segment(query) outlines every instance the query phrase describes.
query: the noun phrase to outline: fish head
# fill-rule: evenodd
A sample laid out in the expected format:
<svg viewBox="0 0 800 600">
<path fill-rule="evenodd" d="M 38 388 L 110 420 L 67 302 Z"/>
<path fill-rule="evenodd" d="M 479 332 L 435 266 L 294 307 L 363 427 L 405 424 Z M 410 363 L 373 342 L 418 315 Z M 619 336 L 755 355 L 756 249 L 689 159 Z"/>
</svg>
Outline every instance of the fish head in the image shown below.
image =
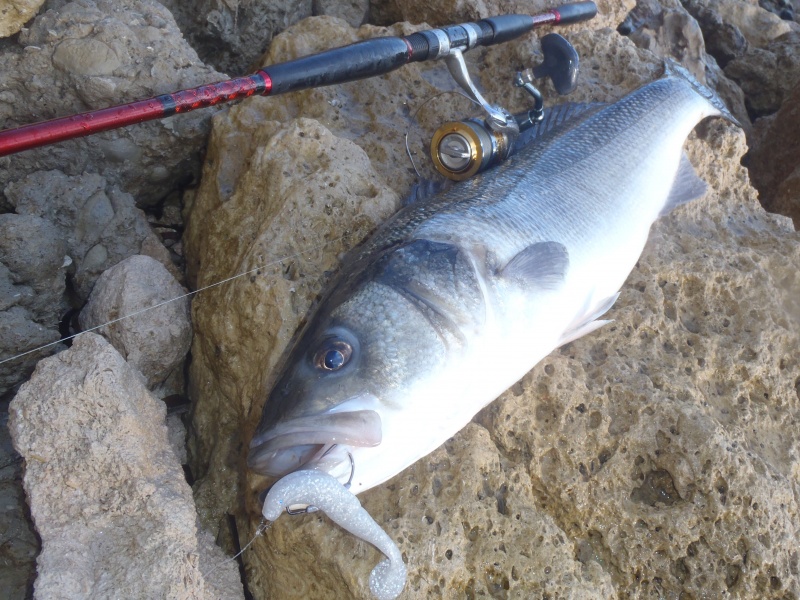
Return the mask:
<svg viewBox="0 0 800 600">
<path fill-rule="evenodd" d="M 273 477 L 280 477 L 300 468 L 315 468 L 347 474 L 350 468 L 347 452 L 379 446 L 386 436 L 384 428 L 396 406 L 396 400 L 422 372 L 432 367 L 436 361 L 425 355 L 424 333 L 420 333 L 419 317 L 409 310 L 407 302 L 391 288 L 369 280 L 338 303 L 328 300 L 312 318 L 290 353 L 275 384 L 266 401 L 261 421 L 250 444 L 248 466 L 255 471 Z"/>
<path fill-rule="evenodd" d="M 289 355 L 282 372 L 267 399 L 260 424 L 250 446 L 248 465 L 254 470 L 269 476 L 279 477 L 321 459 L 323 453 L 335 445 L 375 446 L 381 442 L 381 419 L 377 412 L 369 408 L 375 404 L 374 393 L 364 375 L 365 367 L 359 333 L 343 323 L 333 323 L 326 318 L 322 324 L 307 329 Z"/>
</svg>

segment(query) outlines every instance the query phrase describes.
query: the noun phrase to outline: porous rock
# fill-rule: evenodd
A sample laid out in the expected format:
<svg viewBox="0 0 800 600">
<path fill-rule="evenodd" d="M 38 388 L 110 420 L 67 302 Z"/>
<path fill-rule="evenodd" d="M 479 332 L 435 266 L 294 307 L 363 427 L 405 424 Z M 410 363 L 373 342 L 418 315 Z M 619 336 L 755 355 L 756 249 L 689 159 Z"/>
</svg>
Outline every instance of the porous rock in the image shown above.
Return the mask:
<svg viewBox="0 0 800 600">
<path fill-rule="evenodd" d="M 53 2 L 53 8 L 37 16 L 30 26 L 0 49 L 0 127 L 4 129 L 150 97 L 224 79 L 223 75 L 204 65 L 181 35 L 170 12 L 154 0 L 78 0 L 70 3 Z M 111 187 L 118 186 L 134 196 L 143 205 L 155 202 L 199 170 L 199 153 L 206 140 L 209 120 L 215 109 L 210 108 L 175 118 L 132 126 L 0 158 L 0 188 L 35 171 L 57 169 L 72 177 L 87 172 L 102 175 Z"/>
<path fill-rule="evenodd" d="M 29 589 L 35 577 L 35 561 L 40 545 L 29 516 L 22 483 L 22 460 L 14 450 L 7 425 L 8 417 L 8 401 L 0 401 L 0 506 L 2 506 L 2 525 L 0 525 L 0 545 L 3 549 L 3 560 L 0 564 L 0 588 L 9 600 L 21 599 L 29 597 Z"/>
<path fill-rule="evenodd" d="M 86 173 L 74 176 L 56 170 L 35 172 L 6 186 L 5 195 L 18 214 L 35 216 L 50 221 L 58 231 L 59 237 L 66 240 L 68 253 L 73 264 L 71 268 L 73 289 L 80 301 L 86 301 L 99 275 L 122 260 L 139 252 L 144 242 L 152 233 L 143 212 L 137 208 L 133 196 L 110 184 L 102 176 Z"/>
<path fill-rule="evenodd" d="M 726 77 L 715 60 L 707 52 L 706 41 L 709 30 L 715 31 L 728 25 L 714 12 L 704 8 L 691 15 L 677 0 L 659 3 L 655 0 L 639 1 L 617 30 L 630 38 L 638 47 L 646 49 L 661 57 L 679 62 L 689 70 L 698 80 L 714 89 L 723 100 L 733 115 L 745 126 L 749 126 L 749 117 L 746 109 L 742 90 Z M 696 19 L 705 17 L 705 29 Z M 707 25 L 713 14 L 714 26 Z M 713 29 L 718 20 L 719 27 Z"/>
<path fill-rule="evenodd" d="M 757 48 L 764 47 L 772 41 L 792 31 L 797 31 L 797 25 L 782 19 L 777 15 L 761 7 L 757 0 L 682 0 L 691 12 L 698 9 L 703 9 L 718 14 L 721 20 L 734 26 L 739 30 L 751 45 Z"/>
<path fill-rule="evenodd" d="M 186 291 L 160 262 L 148 256 L 136 255 L 128 258 L 103 273 L 98 280 L 88 302 L 81 312 L 80 325 L 84 330 L 101 326 L 99 330 L 131 365 L 143 373 L 151 389 L 165 380 L 175 368 L 181 366 L 191 344 L 192 330 L 189 314 L 189 299 L 185 297 Z M 120 317 L 128 315 L 125 319 L 114 321 Z"/>
<path fill-rule="evenodd" d="M 8 213 L 0 215 L 0 360 L 10 359 L 21 352 L 58 341 L 59 337 L 58 327 L 62 314 L 68 309 L 64 297 L 66 271 L 69 264 L 67 244 L 56 227 L 49 222 L 36 216 Z M 55 351 L 58 346 L 51 346 L 40 351 L 0 364 L 0 396 L 10 391 L 30 374 L 38 359 Z"/>
<path fill-rule="evenodd" d="M 513 0 L 507 1 L 489 0 L 370 0 L 370 21 L 374 23 L 385 24 L 403 21 L 414 23 L 427 23 L 433 26 L 441 26 L 464 22 L 476 21 L 485 18 L 505 14 L 536 14 L 546 12 L 562 3 L 545 0 Z M 597 15 L 593 20 L 592 28 L 610 27 L 615 28 L 636 5 L 636 0 L 611 1 L 607 0 L 598 0 L 596 4 L 598 8 Z M 577 24 L 572 30 L 584 27 Z"/>
<path fill-rule="evenodd" d="M 19 31 L 27 21 L 29 21 L 37 12 L 45 0 L 0 0 L 0 38 L 11 36 Z"/>
<path fill-rule="evenodd" d="M 172 11 L 182 30 L 203 61 L 232 76 L 247 74 L 253 62 L 267 49 L 272 38 L 289 26 L 312 14 L 312 0 L 272 0 L 268 2 L 201 0 L 189 3 L 182 0 L 166 0 L 162 3 Z"/>
<path fill-rule="evenodd" d="M 166 598 L 243 598 L 236 564 L 229 562 L 198 528 L 190 489 L 168 443 L 164 405 L 149 394 L 140 375 L 100 336 L 85 333 L 66 351 L 40 362 L 31 380 L 23 386 L 11 404 L 9 425 L 16 450 L 25 458 L 24 484 L 36 529 L 43 543 L 37 562 L 36 598 L 108 598 L 117 597 Z"/>
<path fill-rule="evenodd" d="M 715 58 L 719 66 L 724 68 L 732 59 L 742 56 L 747 52 L 749 46 L 746 38 L 735 24 L 725 21 L 720 14 L 712 9 L 703 0 L 686 0 L 683 4 L 687 11 L 695 18 L 702 29 L 707 52 Z"/>
<path fill-rule="evenodd" d="M 731 61 L 724 69 L 726 75 L 740 86 L 745 93 L 747 108 L 753 119 L 774 113 L 780 108 L 788 94 L 800 80 L 800 32 L 791 32 L 774 40 L 762 48 L 754 48 L 744 55 Z"/>
<path fill-rule="evenodd" d="M 314 0 L 312 6 L 312 11 L 315 16 L 321 16 L 326 15 L 340 18 L 347 22 L 351 27 L 358 27 L 366 21 L 369 15 L 370 4 L 369 0 Z"/>
<path fill-rule="evenodd" d="M 702 200 L 678 209 L 657 223 L 644 254 L 610 315 L 616 322 L 553 353 L 441 448 L 384 484 L 362 495 L 363 504 L 400 546 L 410 573 L 403 597 L 510 597 L 714 596 L 769 597 L 798 593 L 798 431 L 792 424 L 800 417 L 796 348 L 800 338 L 800 240 L 787 219 L 764 213 L 739 161 L 746 148 L 743 134 L 725 123 L 702 125 L 688 146 L 691 159 L 713 190 Z M 217 121 L 203 180 L 190 222 L 189 262 L 198 281 L 210 281 L 259 265 L 255 252 L 266 261 L 300 251 L 304 238 L 316 257 L 285 259 L 276 278 L 255 277 L 197 301 L 192 390 L 196 402 L 194 451 L 202 518 L 214 525 L 226 511 L 236 513 L 241 540 L 249 540 L 260 520 L 258 495 L 266 483 L 231 473 L 242 461 L 281 350 L 306 312 L 342 245 L 320 253 L 315 244 L 353 230 L 339 221 L 339 210 L 323 201 L 323 217 L 309 225 L 290 196 L 282 208 L 272 199 L 297 188 L 316 204 L 335 184 L 337 162 L 308 163 L 303 150 L 317 131 L 324 146 L 346 136 L 367 150 L 370 161 L 359 159 L 378 189 L 408 190 L 406 169 L 390 153 L 372 152 L 375 138 L 388 145 L 389 128 L 400 129 L 390 103 L 348 104 L 351 118 L 343 122 L 340 101 L 371 92 L 372 80 L 293 96 L 281 102 L 249 101 Z M 245 555 L 249 588 L 256 598 L 368 598 L 368 574 L 380 557 L 374 549 L 334 528 L 323 515 L 280 519 Z M 583 64 L 574 101 L 612 101 L 661 74 L 660 61 L 610 30 L 571 32 Z M 409 102 L 408 89 L 428 93 L 437 72 L 413 65 L 380 79 L 380 89 L 395 92 L 398 104 Z M 476 55 L 474 73 L 497 73 L 497 66 L 533 61 L 531 46 L 520 41 Z M 276 38 L 277 48 L 297 48 L 325 36 L 330 23 L 313 19 Z M 482 78 L 488 95 L 522 102 L 494 78 Z M 304 119 L 280 126 L 267 119 L 295 115 L 300 106 L 326 127 Z M 235 485 L 239 481 L 245 512 L 231 491 L 215 498 L 209 490 Z M 298 245 L 276 237 L 277 222 Z M 417 88 L 397 85 L 411 73 Z M 433 105 L 431 121 L 445 116 Z M 250 208 L 234 219 L 239 204 Z M 261 208 L 268 199 L 275 213 Z M 363 156 L 352 144 L 350 155 Z"/>
<path fill-rule="evenodd" d="M 779 111 L 775 114 L 756 121 L 753 134 L 750 141 L 751 147 L 746 159 L 754 186 L 758 189 L 761 202 L 768 210 L 789 216 L 793 219 L 796 228 L 800 229 L 800 83 L 787 97 Z"/>
</svg>

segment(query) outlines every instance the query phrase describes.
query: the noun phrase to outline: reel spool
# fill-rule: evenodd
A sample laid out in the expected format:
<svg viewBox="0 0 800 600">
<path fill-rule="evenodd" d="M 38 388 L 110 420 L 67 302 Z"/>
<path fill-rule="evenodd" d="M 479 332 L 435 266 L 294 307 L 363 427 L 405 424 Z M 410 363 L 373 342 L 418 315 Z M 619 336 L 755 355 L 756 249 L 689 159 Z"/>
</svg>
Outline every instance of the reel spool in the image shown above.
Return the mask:
<svg viewBox="0 0 800 600">
<path fill-rule="evenodd" d="M 435 168 L 442 175 L 456 181 L 465 180 L 499 162 L 508 154 L 510 147 L 508 136 L 491 130 L 479 119 L 469 119 L 463 121 L 449 122 L 441 126 L 433 135 L 430 145 L 430 154 Z"/>
</svg>

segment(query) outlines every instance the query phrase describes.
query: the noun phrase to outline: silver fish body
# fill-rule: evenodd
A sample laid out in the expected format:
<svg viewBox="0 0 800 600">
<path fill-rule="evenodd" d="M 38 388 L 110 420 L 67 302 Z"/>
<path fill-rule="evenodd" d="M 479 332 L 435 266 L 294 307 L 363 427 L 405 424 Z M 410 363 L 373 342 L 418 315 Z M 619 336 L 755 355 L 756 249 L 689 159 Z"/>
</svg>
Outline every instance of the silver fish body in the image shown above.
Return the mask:
<svg viewBox="0 0 800 600">
<path fill-rule="evenodd" d="M 503 165 L 434 197 L 405 207 L 346 259 L 341 271 L 295 344 L 266 403 L 261 422 L 250 446 L 249 466 L 272 477 L 310 466 L 328 472 L 343 482 L 352 477 L 352 492 L 359 493 L 383 482 L 439 446 L 555 348 L 604 324 L 599 318 L 611 305 L 643 250 L 652 222 L 674 205 L 701 195 L 705 189 L 681 151 L 686 137 L 700 120 L 722 112 L 695 83 L 680 75 L 669 74 L 610 105 L 584 111 L 522 149 Z"/>
</svg>

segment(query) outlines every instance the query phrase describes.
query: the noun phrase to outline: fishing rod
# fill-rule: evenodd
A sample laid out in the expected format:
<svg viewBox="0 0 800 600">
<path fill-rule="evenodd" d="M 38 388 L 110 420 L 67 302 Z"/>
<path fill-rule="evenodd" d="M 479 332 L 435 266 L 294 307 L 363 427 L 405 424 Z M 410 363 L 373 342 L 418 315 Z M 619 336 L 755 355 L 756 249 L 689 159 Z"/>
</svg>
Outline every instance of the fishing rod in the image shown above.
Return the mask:
<svg viewBox="0 0 800 600">
<path fill-rule="evenodd" d="M 379 37 L 262 68 L 254 74 L 97 110 L 0 131 L 0 157 L 42 146 L 147 121 L 166 117 L 255 95 L 269 96 L 352 81 L 388 73 L 408 63 L 428 60 L 445 59 L 456 80 L 489 114 L 490 128 L 501 130 L 510 123 L 508 115 L 485 102 L 469 80 L 461 53 L 478 46 L 487 46 L 510 41 L 540 26 L 577 23 L 593 18 L 598 9 L 592 0 L 566 4 L 537 15 L 502 15 L 468 23 L 423 31 L 400 37 Z M 465 157 L 454 156 L 455 163 L 462 165 Z"/>
</svg>

